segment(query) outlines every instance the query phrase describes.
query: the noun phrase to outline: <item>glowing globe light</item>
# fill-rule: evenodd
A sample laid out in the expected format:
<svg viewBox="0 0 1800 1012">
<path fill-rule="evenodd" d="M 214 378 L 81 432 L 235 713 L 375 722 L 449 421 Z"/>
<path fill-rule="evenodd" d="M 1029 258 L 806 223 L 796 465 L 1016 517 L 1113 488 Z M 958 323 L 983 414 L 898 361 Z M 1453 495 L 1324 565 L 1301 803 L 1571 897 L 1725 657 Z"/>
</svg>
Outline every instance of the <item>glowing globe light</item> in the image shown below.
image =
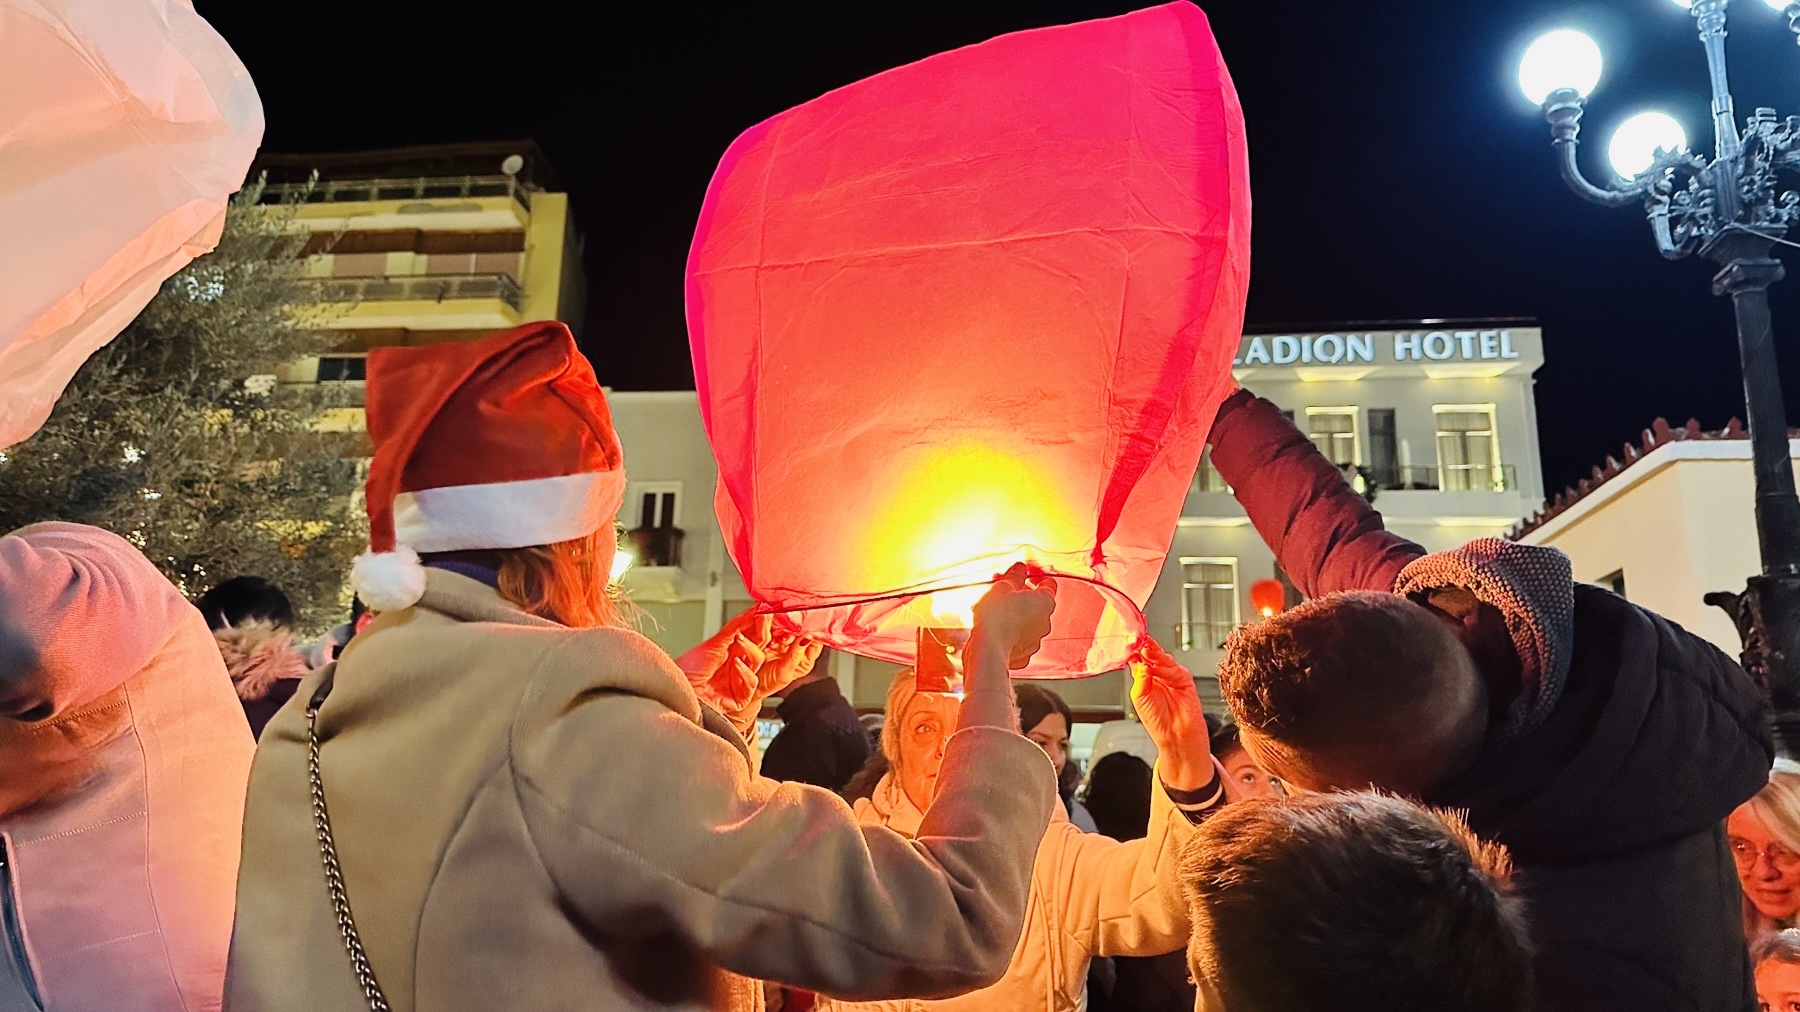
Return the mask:
<svg viewBox="0 0 1800 1012">
<path fill-rule="evenodd" d="M 1651 168 L 1659 151 L 1674 151 L 1684 149 L 1687 143 L 1684 130 L 1677 121 L 1665 113 L 1652 111 L 1635 115 L 1624 122 L 1613 135 L 1608 149 L 1609 159 L 1615 172 L 1624 179 L 1632 179 Z"/>
<path fill-rule="evenodd" d="M 1685 9 L 1691 9 L 1692 5 L 1692 0 L 1672 0 L 1676 5 Z"/>
<path fill-rule="evenodd" d="M 1764 0 L 1767 6 L 1774 10 L 1779 12 L 1784 11 L 1790 6 L 1792 0 Z"/>
<path fill-rule="evenodd" d="M 1603 63 L 1599 46 L 1587 34 L 1571 29 L 1563 29 L 1550 32 L 1536 40 L 1527 50 L 1521 61 L 1519 83 L 1522 92 L 1534 104 L 1542 105 L 1551 93 L 1563 89 L 1571 89 L 1584 97 L 1592 91 L 1600 79 Z"/>
</svg>

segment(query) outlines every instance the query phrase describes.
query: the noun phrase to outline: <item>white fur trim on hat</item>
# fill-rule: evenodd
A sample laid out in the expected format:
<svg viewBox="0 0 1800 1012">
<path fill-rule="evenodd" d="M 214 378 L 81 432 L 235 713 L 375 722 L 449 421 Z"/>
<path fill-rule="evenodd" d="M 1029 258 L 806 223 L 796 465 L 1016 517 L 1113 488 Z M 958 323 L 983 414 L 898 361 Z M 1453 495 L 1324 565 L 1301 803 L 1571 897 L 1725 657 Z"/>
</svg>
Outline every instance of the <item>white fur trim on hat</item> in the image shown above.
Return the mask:
<svg viewBox="0 0 1800 1012">
<path fill-rule="evenodd" d="M 494 550 L 546 545 L 582 538 L 611 523 L 622 503 L 625 481 L 623 469 L 535 479 L 444 487 L 399 493 L 393 501 L 395 541 L 426 553 L 474 550 Z"/>
<path fill-rule="evenodd" d="M 425 588 L 425 572 L 416 550 L 402 546 L 391 552 L 371 552 L 360 555 L 353 564 L 351 575 L 351 587 L 372 612 L 394 611 L 412 607 L 422 598 Z"/>
</svg>

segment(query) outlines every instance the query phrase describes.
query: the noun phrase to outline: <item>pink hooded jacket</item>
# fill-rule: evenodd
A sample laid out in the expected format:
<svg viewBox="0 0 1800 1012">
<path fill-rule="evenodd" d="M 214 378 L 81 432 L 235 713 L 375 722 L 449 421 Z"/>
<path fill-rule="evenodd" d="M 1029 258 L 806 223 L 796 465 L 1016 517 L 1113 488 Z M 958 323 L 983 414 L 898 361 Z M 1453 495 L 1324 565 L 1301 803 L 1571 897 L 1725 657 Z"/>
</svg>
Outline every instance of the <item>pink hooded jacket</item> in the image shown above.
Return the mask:
<svg viewBox="0 0 1800 1012">
<path fill-rule="evenodd" d="M 97 528 L 59 523 L 32 525 L 0 538 L 0 852 L 0 933 L 0 1007 L 22 986 L 35 1006 L 50 1010 L 199 1010 L 220 1008 L 230 930 L 245 786 L 254 745 L 216 645 L 198 611 L 127 541 Z"/>
</svg>

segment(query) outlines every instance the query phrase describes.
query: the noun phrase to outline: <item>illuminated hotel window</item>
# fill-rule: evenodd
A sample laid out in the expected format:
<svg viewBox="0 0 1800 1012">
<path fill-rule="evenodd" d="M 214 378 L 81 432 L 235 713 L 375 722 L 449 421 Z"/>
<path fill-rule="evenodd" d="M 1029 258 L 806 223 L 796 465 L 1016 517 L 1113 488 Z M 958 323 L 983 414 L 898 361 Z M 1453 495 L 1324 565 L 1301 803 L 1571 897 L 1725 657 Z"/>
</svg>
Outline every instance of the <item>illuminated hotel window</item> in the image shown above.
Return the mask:
<svg viewBox="0 0 1800 1012">
<path fill-rule="evenodd" d="M 1331 462 L 1340 466 L 1361 464 L 1357 433 L 1357 407 L 1343 407 L 1306 408 L 1308 434 L 1314 444 Z"/>
<path fill-rule="evenodd" d="M 1508 485 L 1501 462 L 1495 423 L 1495 409 L 1493 404 L 1451 404 L 1434 406 L 1440 485 L 1444 491 L 1505 491 Z"/>
<path fill-rule="evenodd" d="M 1234 557 L 1208 558 L 1180 558 L 1182 572 L 1181 624 L 1177 633 L 1181 650 L 1220 648 L 1235 627 L 1240 624 L 1237 573 L 1238 560 Z"/>
</svg>

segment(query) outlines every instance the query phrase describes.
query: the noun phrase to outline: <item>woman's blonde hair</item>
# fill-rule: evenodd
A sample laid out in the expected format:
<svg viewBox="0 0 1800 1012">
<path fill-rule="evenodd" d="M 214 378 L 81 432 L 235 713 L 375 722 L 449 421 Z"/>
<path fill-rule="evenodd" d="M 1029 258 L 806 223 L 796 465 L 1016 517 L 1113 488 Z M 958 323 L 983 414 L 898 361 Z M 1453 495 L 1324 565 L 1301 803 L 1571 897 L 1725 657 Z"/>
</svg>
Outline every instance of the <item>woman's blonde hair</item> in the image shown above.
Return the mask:
<svg viewBox="0 0 1800 1012">
<path fill-rule="evenodd" d="M 1770 773 L 1768 783 L 1746 804 L 1782 845 L 1800 854 L 1800 765 L 1785 759 L 1777 759 Z M 1792 926 L 1764 915 L 1745 897 L 1742 902 L 1746 938 L 1752 946 L 1771 933 Z"/>
<path fill-rule="evenodd" d="M 612 525 L 607 525 L 587 536 L 549 545 L 494 551 L 498 566 L 498 591 L 503 598 L 528 613 L 577 629 L 621 624 L 621 613 L 624 603 L 611 586 L 611 568 L 618 538 Z"/>
<path fill-rule="evenodd" d="M 1777 760 L 1768 782 L 1748 803 L 1758 817 L 1783 845 L 1800 854 L 1800 766 L 1786 760 Z"/>
<path fill-rule="evenodd" d="M 896 772 L 900 770 L 902 764 L 900 743 L 904 714 L 907 706 L 918 692 L 915 669 L 909 667 L 898 672 L 891 683 L 885 701 L 885 721 L 882 728 L 880 744 L 881 751 Z"/>
</svg>

